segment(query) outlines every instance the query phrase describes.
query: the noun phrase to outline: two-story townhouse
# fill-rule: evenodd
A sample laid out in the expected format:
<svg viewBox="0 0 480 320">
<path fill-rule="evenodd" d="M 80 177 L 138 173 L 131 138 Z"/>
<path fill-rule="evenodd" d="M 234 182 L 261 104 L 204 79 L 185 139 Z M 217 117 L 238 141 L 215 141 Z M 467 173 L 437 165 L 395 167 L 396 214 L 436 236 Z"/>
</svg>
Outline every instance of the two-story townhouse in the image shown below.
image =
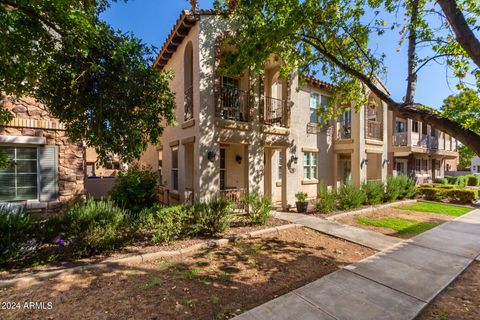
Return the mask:
<svg viewBox="0 0 480 320">
<path fill-rule="evenodd" d="M 49 213 L 57 212 L 63 203 L 84 195 L 83 146 L 73 143 L 66 137 L 64 125 L 51 116 L 44 106 L 29 97 L 17 98 L 2 96 L 0 100 L 0 104 L 12 113 L 14 117 L 11 121 L 0 125 L 0 150 L 8 154 L 13 161 L 13 165 L 8 168 L 0 169 L 0 202 L 17 202 L 26 203 L 28 209 L 40 209 Z"/>
<path fill-rule="evenodd" d="M 171 83 L 171 88 L 176 94 L 177 103 L 176 116 L 178 125 L 166 128 L 162 137 L 160 146 L 150 148 L 143 158 L 159 159 L 162 189 L 161 194 L 165 202 L 177 201 L 182 202 L 200 201 L 221 194 L 237 200 L 245 191 L 258 191 L 267 195 L 284 208 L 294 204 L 296 191 L 305 191 L 312 197 L 316 196 L 320 181 L 333 187 L 348 180 L 358 185 L 367 180 L 385 181 L 387 174 L 387 106 L 372 94 L 367 106 L 344 113 L 340 120 L 320 125 L 316 109 L 328 99 L 330 85 L 319 80 L 308 78 L 301 82 L 297 73 L 285 78 L 280 77 L 280 62 L 273 58 L 265 62 L 262 76 L 256 76 L 245 70 L 242 74 L 234 76 L 221 76 L 217 71 L 225 51 L 234 49 L 222 46 L 223 38 L 230 35 L 228 22 L 211 10 L 183 11 L 158 55 L 156 67 L 174 70 L 175 77 Z"/>
<path fill-rule="evenodd" d="M 453 137 L 423 122 L 400 117 L 390 110 L 389 115 L 389 137 L 391 137 L 389 144 L 389 155 L 391 166 L 389 166 L 389 174 L 404 174 L 415 177 L 418 184 L 430 181 L 435 178 L 440 178 L 444 177 L 445 171 L 455 171 L 458 161 L 459 156 L 457 150 L 457 140 Z"/>
</svg>

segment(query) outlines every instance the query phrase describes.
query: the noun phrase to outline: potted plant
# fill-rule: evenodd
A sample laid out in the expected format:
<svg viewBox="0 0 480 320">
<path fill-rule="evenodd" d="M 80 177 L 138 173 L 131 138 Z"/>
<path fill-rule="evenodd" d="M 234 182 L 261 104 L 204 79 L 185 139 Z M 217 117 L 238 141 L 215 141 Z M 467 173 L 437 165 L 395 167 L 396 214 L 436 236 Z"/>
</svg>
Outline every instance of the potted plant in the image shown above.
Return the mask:
<svg viewBox="0 0 480 320">
<path fill-rule="evenodd" d="M 305 192 L 299 192 L 295 194 L 295 196 L 297 200 L 296 204 L 297 212 L 300 213 L 305 213 L 307 212 L 308 202 L 306 201 L 307 195 L 307 193 Z"/>
</svg>

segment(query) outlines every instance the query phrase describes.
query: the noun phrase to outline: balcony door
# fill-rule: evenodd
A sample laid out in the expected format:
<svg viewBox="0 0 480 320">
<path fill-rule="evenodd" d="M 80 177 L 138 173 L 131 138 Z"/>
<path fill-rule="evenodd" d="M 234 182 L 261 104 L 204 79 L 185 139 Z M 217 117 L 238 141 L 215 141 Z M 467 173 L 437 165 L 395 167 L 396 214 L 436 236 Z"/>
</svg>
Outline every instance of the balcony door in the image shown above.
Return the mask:
<svg viewBox="0 0 480 320">
<path fill-rule="evenodd" d="M 224 76 L 222 77 L 221 104 L 221 115 L 223 119 L 239 121 L 247 121 L 246 109 L 242 106 L 242 96 L 245 96 L 240 89 L 240 82 L 238 78 Z"/>
</svg>

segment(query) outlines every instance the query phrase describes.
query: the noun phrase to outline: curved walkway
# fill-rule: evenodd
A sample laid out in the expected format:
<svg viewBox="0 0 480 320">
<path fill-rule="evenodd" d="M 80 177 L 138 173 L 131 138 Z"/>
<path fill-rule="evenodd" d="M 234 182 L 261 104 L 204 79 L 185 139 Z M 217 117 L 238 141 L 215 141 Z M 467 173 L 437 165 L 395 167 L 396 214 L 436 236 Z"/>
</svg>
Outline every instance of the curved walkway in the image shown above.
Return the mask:
<svg viewBox="0 0 480 320">
<path fill-rule="evenodd" d="M 373 319 L 412 320 L 421 312 L 423 308 L 467 268 L 480 254 L 480 211 L 478 209 L 408 240 L 400 242 L 383 251 L 359 262 L 353 264 L 251 310 L 235 318 L 239 320 L 296 319 L 327 319 L 331 320 L 340 319 L 372 320 Z M 298 223 L 335 236 L 345 238 L 339 234 L 346 234 L 348 230 L 335 225 L 320 223 L 313 217 L 281 213 L 277 217 Z M 358 237 L 357 242 L 371 239 L 369 234 L 366 238 Z"/>
</svg>

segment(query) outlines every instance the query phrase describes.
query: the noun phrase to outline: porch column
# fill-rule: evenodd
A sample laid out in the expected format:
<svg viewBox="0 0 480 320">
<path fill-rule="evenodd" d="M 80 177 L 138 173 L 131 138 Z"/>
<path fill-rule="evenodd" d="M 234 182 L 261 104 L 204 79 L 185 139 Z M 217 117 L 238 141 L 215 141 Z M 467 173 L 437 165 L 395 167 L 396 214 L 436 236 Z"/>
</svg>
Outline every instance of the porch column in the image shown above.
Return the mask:
<svg viewBox="0 0 480 320">
<path fill-rule="evenodd" d="M 333 188 L 337 188 L 338 186 L 338 169 L 339 155 L 338 153 L 334 153 L 333 169 L 333 182 L 332 186 Z"/>
<path fill-rule="evenodd" d="M 286 148 L 282 148 L 280 152 L 281 152 L 282 156 L 282 167 L 281 165 L 282 175 L 281 197 L 282 199 L 281 204 L 284 211 L 288 211 L 287 191 L 287 187 L 288 183 L 287 178 L 287 150 Z"/>
<path fill-rule="evenodd" d="M 407 146 L 411 146 L 412 144 L 412 131 L 413 127 L 412 122 L 413 124 L 413 120 L 409 118 L 408 120 L 407 118 Z"/>
</svg>

